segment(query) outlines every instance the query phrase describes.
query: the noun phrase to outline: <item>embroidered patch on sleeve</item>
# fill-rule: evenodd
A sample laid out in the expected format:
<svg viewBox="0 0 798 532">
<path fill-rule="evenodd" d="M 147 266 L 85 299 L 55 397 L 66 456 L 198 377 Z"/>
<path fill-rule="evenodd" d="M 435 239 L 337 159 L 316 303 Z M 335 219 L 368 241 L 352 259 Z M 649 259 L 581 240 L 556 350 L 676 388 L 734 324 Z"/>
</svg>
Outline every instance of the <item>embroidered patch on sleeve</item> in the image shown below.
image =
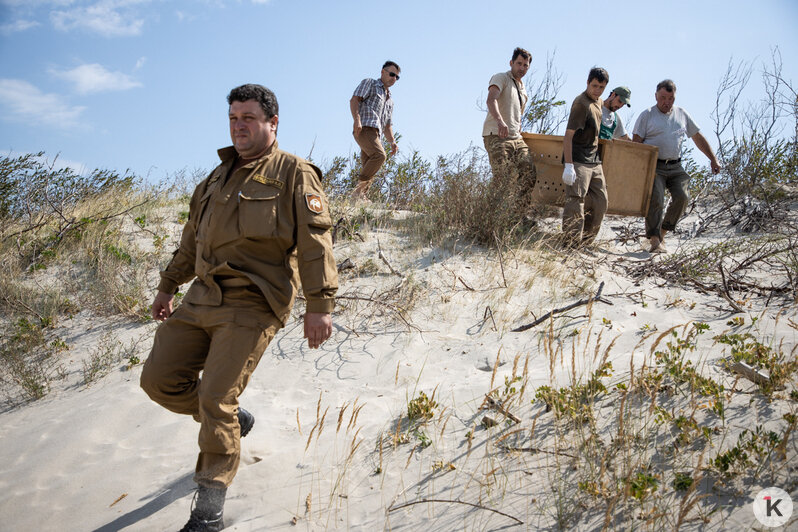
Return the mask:
<svg viewBox="0 0 798 532">
<path fill-rule="evenodd" d="M 306 205 L 309 210 L 314 213 L 318 214 L 322 213 L 324 209 L 322 199 L 319 194 L 309 193 L 305 194 Z"/>
<path fill-rule="evenodd" d="M 269 178 L 260 174 L 255 174 L 252 179 L 255 181 L 266 185 L 273 186 L 282 190 L 284 187 L 284 183 L 277 179 Z"/>
</svg>

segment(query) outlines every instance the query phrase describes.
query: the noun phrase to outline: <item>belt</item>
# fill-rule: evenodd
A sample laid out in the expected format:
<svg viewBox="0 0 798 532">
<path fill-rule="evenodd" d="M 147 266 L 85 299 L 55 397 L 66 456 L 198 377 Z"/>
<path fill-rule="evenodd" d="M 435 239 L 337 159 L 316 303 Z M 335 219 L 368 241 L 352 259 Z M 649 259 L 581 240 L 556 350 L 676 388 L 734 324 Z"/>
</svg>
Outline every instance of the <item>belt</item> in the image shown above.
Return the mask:
<svg viewBox="0 0 798 532">
<path fill-rule="evenodd" d="M 681 158 L 676 158 L 678 159 L 658 159 L 657 162 L 668 165 L 666 164 L 674 164 L 679 163 L 681 162 Z"/>
</svg>

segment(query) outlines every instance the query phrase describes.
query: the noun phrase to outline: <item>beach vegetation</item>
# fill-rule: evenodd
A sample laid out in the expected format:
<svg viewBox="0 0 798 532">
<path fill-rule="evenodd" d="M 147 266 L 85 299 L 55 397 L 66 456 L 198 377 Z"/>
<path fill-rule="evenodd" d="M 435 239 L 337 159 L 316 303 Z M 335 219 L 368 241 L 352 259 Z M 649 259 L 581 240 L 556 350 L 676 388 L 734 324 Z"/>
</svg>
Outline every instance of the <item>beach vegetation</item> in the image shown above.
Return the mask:
<svg viewBox="0 0 798 532">
<path fill-rule="evenodd" d="M 417 372 L 420 347 L 436 334 L 445 339 L 423 356 L 435 363 L 434 378 L 418 373 L 413 386 L 386 411 L 369 408 L 368 424 L 358 419 L 365 402 L 324 403 L 321 391 L 314 413 L 296 411 L 296 431 L 304 444 L 296 518 L 317 519 L 329 530 L 341 526 L 338 512 L 362 483 L 356 479 L 358 460 L 365 460 L 376 489 L 400 477 L 385 516 L 423 502 L 434 517 L 439 504 L 469 506 L 468 520 L 478 512 L 532 529 L 639 529 L 728 528 L 727 517 L 760 485 L 779 485 L 794 492 L 798 401 L 798 359 L 793 341 L 766 328 L 779 324 L 798 330 L 793 313 L 798 299 L 798 232 L 794 210 L 798 137 L 774 134 L 794 110 L 777 51 L 765 72 L 767 113 L 722 115 L 722 104 L 747 76 L 733 69 L 719 90 L 717 134 L 724 171 L 714 177 L 687 154 L 687 167 L 696 177 L 690 209 L 697 220 L 684 239 L 715 231 L 720 238 L 699 240 L 657 259 L 635 260 L 594 249 L 564 250 L 559 244 L 559 211 L 554 207 L 532 206 L 537 225 L 518 217 L 514 207 L 523 193 L 514 182 L 495 182 L 483 150 L 475 146 L 428 162 L 417 151 L 390 157 L 370 191 L 371 205 L 351 205 L 348 196 L 360 170 L 357 154 L 333 158 L 323 170 L 337 250 L 345 249 L 356 265 L 342 275 L 334 316 L 340 345 L 313 353 L 319 373 L 332 368 L 346 385 L 349 367 L 372 357 L 394 377 L 396 391 L 414 378 L 399 374 L 408 366 Z M 81 174 L 36 155 L 0 158 L 0 385 L 10 406 L 41 399 L 66 376 L 73 341 L 58 328 L 79 315 L 112 319 L 114 325 L 145 322 L 158 270 L 166 263 L 188 218 L 187 204 L 196 179 L 184 176 L 165 189 L 154 190 L 127 173 L 104 171 Z M 124 344 L 112 329 L 101 333 L 78 363 L 78 385 L 93 385 L 117 370 L 134 370 L 144 357 L 137 344 Z M 541 81 L 525 118 L 527 130 L 552 134 L 561 123 L 560 79 L 556 73 Z M 639 238 L 631 224 L 613 233 L 619 245 Z M 597 285 L 613 273 L 614 294 L 595 298 Z M 467 521 L 473 530 L 498 529 L 487 519 Z M 633 327 L 629 343 L 625 316 L 648 313 Z M 444 329 L 457 320 L 467 323 L 462 338 Z M 737 371 L 743 362 L 762 379 L 754 381 Z M 466 367 L 452 383 L 446 369 Z M 515 326 L 549 316 L 521 332 Z M 585 299 L 586 305 L 563 307 L 575 299 Z M 424 343 L 402 343 L 416 333 Z M 432 480 L 446 473 L 445 489 Z M 377 342 L 389 336 L 390 350 Z M 416 463 L 419 473 L 404 474 Z"/>
</svg>

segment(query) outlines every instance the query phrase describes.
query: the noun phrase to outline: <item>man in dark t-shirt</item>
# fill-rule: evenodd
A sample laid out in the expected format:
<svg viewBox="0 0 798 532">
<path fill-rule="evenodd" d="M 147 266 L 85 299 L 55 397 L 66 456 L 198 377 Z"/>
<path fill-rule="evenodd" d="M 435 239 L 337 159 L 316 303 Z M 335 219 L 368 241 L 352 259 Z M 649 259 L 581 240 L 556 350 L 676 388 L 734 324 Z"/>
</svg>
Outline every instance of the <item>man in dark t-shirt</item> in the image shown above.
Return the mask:
<svg viewBox="0 0 798 532">
<path fill-rule="evenodd" d="M 563 212 L 563 229 L 566 245 L 574 247 L 592 243 L 598 232 L 608 205 L 607 190 L 599 153 L 599 133 L 602 115 L 601 107 L 602 103 L 601 97 L 609 80 L 608 72 L 602 68 L 594 67 L 589 73 L 586 90 L 575 99 L 572 105 L 563 142 L 563 152 L 564 170 L 562 178 L 566 188 L 566 200 Z"/>
</svg>

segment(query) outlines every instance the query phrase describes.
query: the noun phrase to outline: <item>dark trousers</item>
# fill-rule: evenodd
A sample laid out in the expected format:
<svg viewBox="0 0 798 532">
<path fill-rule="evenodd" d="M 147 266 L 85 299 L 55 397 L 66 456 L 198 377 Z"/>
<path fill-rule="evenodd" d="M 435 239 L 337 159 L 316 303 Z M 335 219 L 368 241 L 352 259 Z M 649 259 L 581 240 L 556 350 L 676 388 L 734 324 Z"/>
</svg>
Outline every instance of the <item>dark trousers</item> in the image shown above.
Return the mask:
<svg viewBox="0 0 798 532">
<path fill-rule="evenodd" d="M 646 237 L 650 238 L 654 236 L 661 237 L 661 230 L 673 231 L 679 219 L 683 216 L 689 201 L 689 196 L 686 190 L 690 177 L 683 168 L 680 162 L 667 163 L 663 161 L 657 161 L 656 174 L 647 216 L 645 220 L 646 230 Z M 671 200 L 665 212 L 664 196 L 665 188 L 671 193 Z"/>
</svg>

